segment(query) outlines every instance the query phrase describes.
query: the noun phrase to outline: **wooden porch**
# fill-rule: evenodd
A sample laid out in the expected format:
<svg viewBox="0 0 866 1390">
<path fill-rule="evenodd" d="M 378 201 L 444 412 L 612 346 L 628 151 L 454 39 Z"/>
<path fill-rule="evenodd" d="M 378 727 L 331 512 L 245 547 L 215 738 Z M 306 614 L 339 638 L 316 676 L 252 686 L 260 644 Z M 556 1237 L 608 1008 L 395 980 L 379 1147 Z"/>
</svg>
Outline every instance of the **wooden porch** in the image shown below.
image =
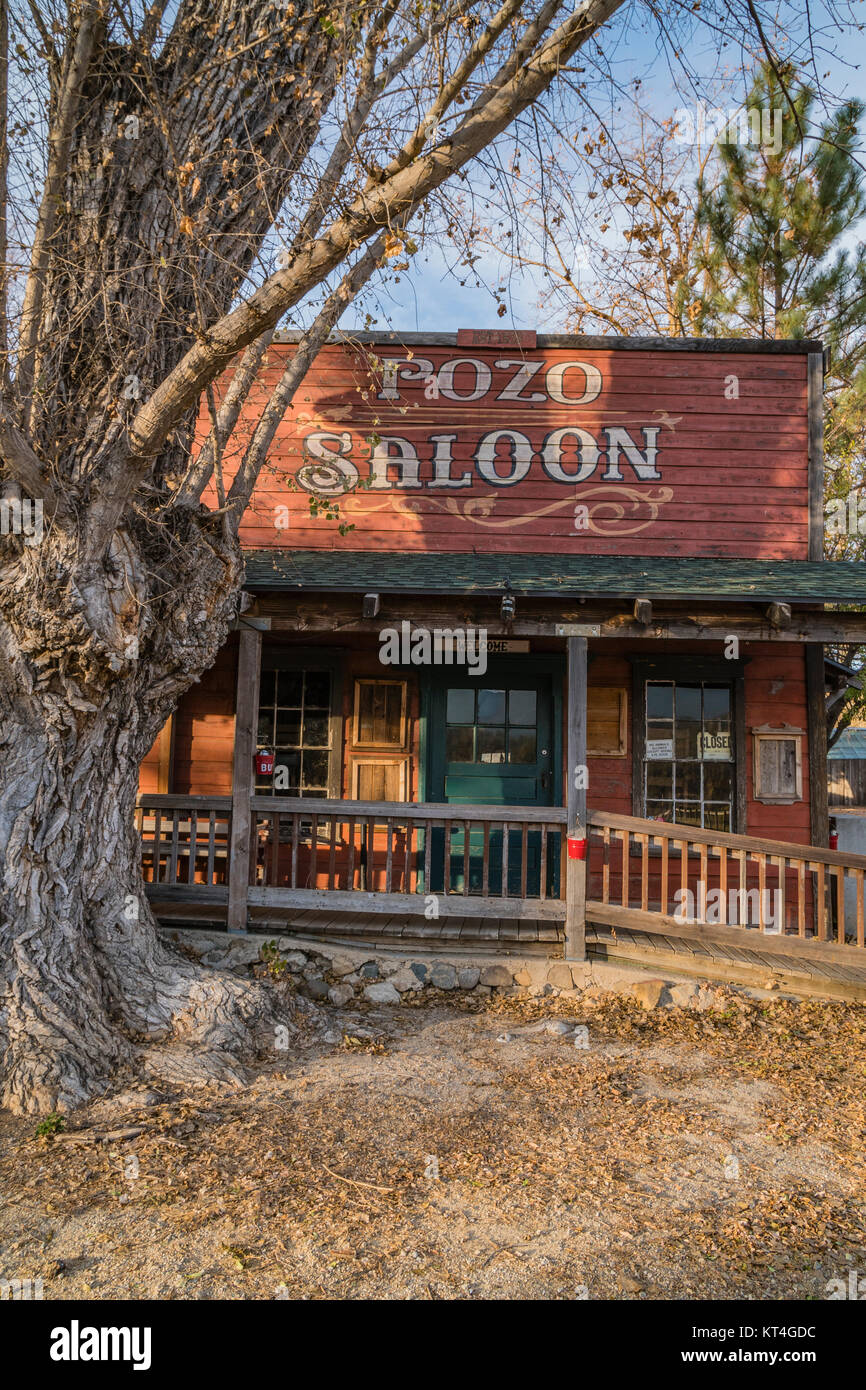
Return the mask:
<svg viewBox="0 0 866 1390">
<path fill-rule="evenodd" d="M 797 991 L 866 999 L 866 941 L 864 937 L 864 857 L 589 810 L 587 859 L 568 857 L 565 808 L 462 806 L 421 803 L 376 803 L 253 796 L 249 839 L 243 859 L 238 856 L 230 798 L 142 796 L 137 812 L 147 893 L 162 920 L 201 925 L 228 922 L 232 892 L 244 901 L 244 928 L 412 950 L 484 951 L 625 960 L 717 978 L 742 979 L 771 974 Z M 568 899 L 578 874 L 582 891 Z"/>
</svg>

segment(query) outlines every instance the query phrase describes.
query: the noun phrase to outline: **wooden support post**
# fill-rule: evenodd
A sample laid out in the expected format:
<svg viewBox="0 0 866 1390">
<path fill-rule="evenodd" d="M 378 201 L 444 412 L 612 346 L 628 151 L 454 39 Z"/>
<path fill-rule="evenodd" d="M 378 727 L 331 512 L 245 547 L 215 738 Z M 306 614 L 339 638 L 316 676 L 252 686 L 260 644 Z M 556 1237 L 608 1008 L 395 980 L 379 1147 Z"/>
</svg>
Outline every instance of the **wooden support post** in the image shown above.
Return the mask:
<svg viewBox="0 0 866 1390">
<path fill-rule="evenodd" d="M 570 637 L 567 641 L 567 837 L 588 838 L 586 780 L 587 758 L 587 642 L 585 637 Z M 585 926 L 586 880 L 589 852 L 588 844 L 586 858 L 582 860 L 566 857 L 565 897 L 566 901 L 565 942 L 565 956 L 567 960 L 581 961 L 585 959 Z"/>
<path fill-rule="evenodd" d="M 823 849 L 828 848 L 829 838 L 827 738 L 824 667 L 824 647 L 819 644 L 807 644 L 805 648 L 810 802 L 812 844 Z"/>
<path fill-rule="evenodd" d="M 250 800 L 254 784 L 253 758 L 255 750 L 259 695 L 262 638 L 259 630 L 242 626 L 240 631 L 236 694 L 232 800 L 232 816 L 229 867 L 229 892 L 227 926 L 229 931 L 244 932 L 246 927 L 251 837 L 252 832 Z"/>
</svg>

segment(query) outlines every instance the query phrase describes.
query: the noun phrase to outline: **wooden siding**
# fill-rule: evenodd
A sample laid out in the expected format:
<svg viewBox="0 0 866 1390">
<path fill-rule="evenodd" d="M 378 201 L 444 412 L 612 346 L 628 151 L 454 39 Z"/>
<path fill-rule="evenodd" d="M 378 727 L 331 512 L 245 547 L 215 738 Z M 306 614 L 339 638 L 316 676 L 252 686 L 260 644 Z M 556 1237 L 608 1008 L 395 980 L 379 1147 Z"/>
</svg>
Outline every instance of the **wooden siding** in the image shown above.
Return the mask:
<svg viewBox="0 0 866 1390">
<path fill-rule="evenodd" d="M 516 348 L 459 348 L 416 344 L 402 356 L 413 380 L 396 379 L 393 399 L 381 399 L 383 379 L 374 357 L 338 344 L 321 351 L 278 433 L 241 532 L 243 544 L 255 547 L 581 553 L 806 559 L 808 552 L 808 391 L 806 355 L 703 351 L 687 353 L 540 348 L 522 353 L 526 362 L 542 364 L 521 390 L 522 400 L 501 400 L 521 363 Z M 345 468 L 357 468 L 361 484 L 339 495 L 340 520 L 354 528 L 341 537 L 336 521 L 309 515 L 309 494 L 291 481 L 313 461 L 309 450 L 346 447 Z M 406 441 L 417 453 L 419 487 L 400 486 L 394 458 L 383 472 L 384 486 L 370 486 L 369 436 Z M 274 345 L 248 409 L 258 412 L 293 348 Z M 486 463 L 480 454 L 481 440 L 498 430 L 516 430 L 532 451 L 523 462 L 511 458 L 510 442 L 502 439 Z M 438 385 L 466 397 L 489 370 L 490 386 L 477 401 L 425 397 L 426 370 L 419 363 L 431 362 Z M 561 479 L 557 481 L 552 434 L 572 427 L 587 432 L 583 482 L 572 481 L 578 465 L 573 435 L 561 438 Z M 626 430 L 638 454 L 620 453 L 618 470 L 612 465 L 610 429 Z M 435 436 L 440 436 L 439 452 L 451 456 L 447 486 L 433 486 Z M 398 343 L 366 350 L 398 359 Z M 558 378 L 555 370 L 570 362 L 588 364 L 590 376 L 574 365 Z M 229 444 L 225 473 L 232 476 L 235 457 Z M 726 399 L 731 379 L 736 377 L 738 398 Z M 551 400 L 550 390 L 564 394 L 573 404 Z M 249 432 L 242 420 L 238 440 Z M 453 486 L 465 473 L 469 484 Z"/>
</svg>

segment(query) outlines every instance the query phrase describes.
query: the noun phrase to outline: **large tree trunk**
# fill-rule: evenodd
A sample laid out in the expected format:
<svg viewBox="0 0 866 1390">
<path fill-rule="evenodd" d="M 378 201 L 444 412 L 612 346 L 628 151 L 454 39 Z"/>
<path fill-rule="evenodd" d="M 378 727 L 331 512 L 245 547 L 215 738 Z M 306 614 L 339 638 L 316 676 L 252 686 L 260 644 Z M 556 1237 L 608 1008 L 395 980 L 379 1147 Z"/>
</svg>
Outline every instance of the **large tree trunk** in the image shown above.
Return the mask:
<svg viewBox="0 0 866 1390">
<path fill-rule="evenodd" d="M 36 552 L 22 546 L 17 577 L 41 598 L 28 609 L 5 607 L 0 624 L 0 851 L 0 954 L 3 988 L 0 1010 L 4 1102 L 20 1113 L 70 1108 L 103 1087 L 118 1067 L 136 1061 L 143 1043 L 172 1039 L 180 1046 L 163 1059 L 172 1074 L 235 1075 L 237 1058 L 255 1044 L 255 1027 L 270 1018 L 271 999 L 265 986 L 194 966 L 160 941 L 143 890 L 134 813 L 139 764 L 179 695 L 207 669 L 225 638 L 240 580 L 233 546 L 197 532 L 188 517 L 189 532 L 157 566 L 151 555 L 145 563 L 132 536 L 113 565 L 83 576 L 65 566 L 53 536 Z M 172 596 L 179 590 L 186 599 L 179 611 Z M 159 1055 L 147 1055 L 148 1066 L 160 1067 Z"/>
</svg>

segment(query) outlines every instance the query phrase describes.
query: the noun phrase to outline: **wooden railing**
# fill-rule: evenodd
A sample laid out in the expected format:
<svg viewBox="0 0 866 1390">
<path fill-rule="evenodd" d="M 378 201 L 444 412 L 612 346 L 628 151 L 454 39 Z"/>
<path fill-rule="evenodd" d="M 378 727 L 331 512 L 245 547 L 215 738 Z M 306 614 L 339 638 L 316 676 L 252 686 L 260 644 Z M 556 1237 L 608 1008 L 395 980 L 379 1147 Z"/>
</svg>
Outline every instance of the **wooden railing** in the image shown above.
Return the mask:
<svg viewBox="0 0 866 1390">
<path fill-rule="evenodd" d="M 564 885 L 565 813 L 564 808 L 313 800 L 264 796 L 251 799 L 252 833 L 240 864 L 250 906 L 417 913 L 565 919 Z M 864 950 L 865 856 L 734 835 L 591 810 L 586 913 L 588 922 L 679 936 L 713 936 L 761 943 L 761 949 L 857 955 Z M 205 903 L 226 900 L 231 876 L 232 815 L 229 797 L 143 795 L 136 810 L 145 880 L 152 895 Z"/>
<path fill-rule="evenodd" d="M 352 910 L 423 910 L 425 898 L 431 897 L 450 914 L 564 916 L 564 907 L 559 898 L 565 812 L 560 808 L 514 807 L 420 803 L 390 803 L 254 797 L 251 802 L 256 849 L 248 901 L 287 906 L 309 906 L 321 901 L 335 908 L 348 907 Z"/>
<path fill-rule="evenodd" d="M 145 882 L 172 896 L 182 893 L 184 897 L 223 900 L 227 893 L 231 828 L 231 797 L 161 795 L 140 796 L 136 810 L 136 823 L 141 839 L 142 865 Z"/>
<path fill-rule="evenodd" d="M 678 935 L 738 935 L 761 941 L 761 948 L 785 950 L 798 943 L 808 951 L 846 951 L 864 947 L 864 879 L 866 856 L 723 833 L 603 812 L 590 812 L 590 865 L 587 918 L 595 922 Z"/>
</svg>

